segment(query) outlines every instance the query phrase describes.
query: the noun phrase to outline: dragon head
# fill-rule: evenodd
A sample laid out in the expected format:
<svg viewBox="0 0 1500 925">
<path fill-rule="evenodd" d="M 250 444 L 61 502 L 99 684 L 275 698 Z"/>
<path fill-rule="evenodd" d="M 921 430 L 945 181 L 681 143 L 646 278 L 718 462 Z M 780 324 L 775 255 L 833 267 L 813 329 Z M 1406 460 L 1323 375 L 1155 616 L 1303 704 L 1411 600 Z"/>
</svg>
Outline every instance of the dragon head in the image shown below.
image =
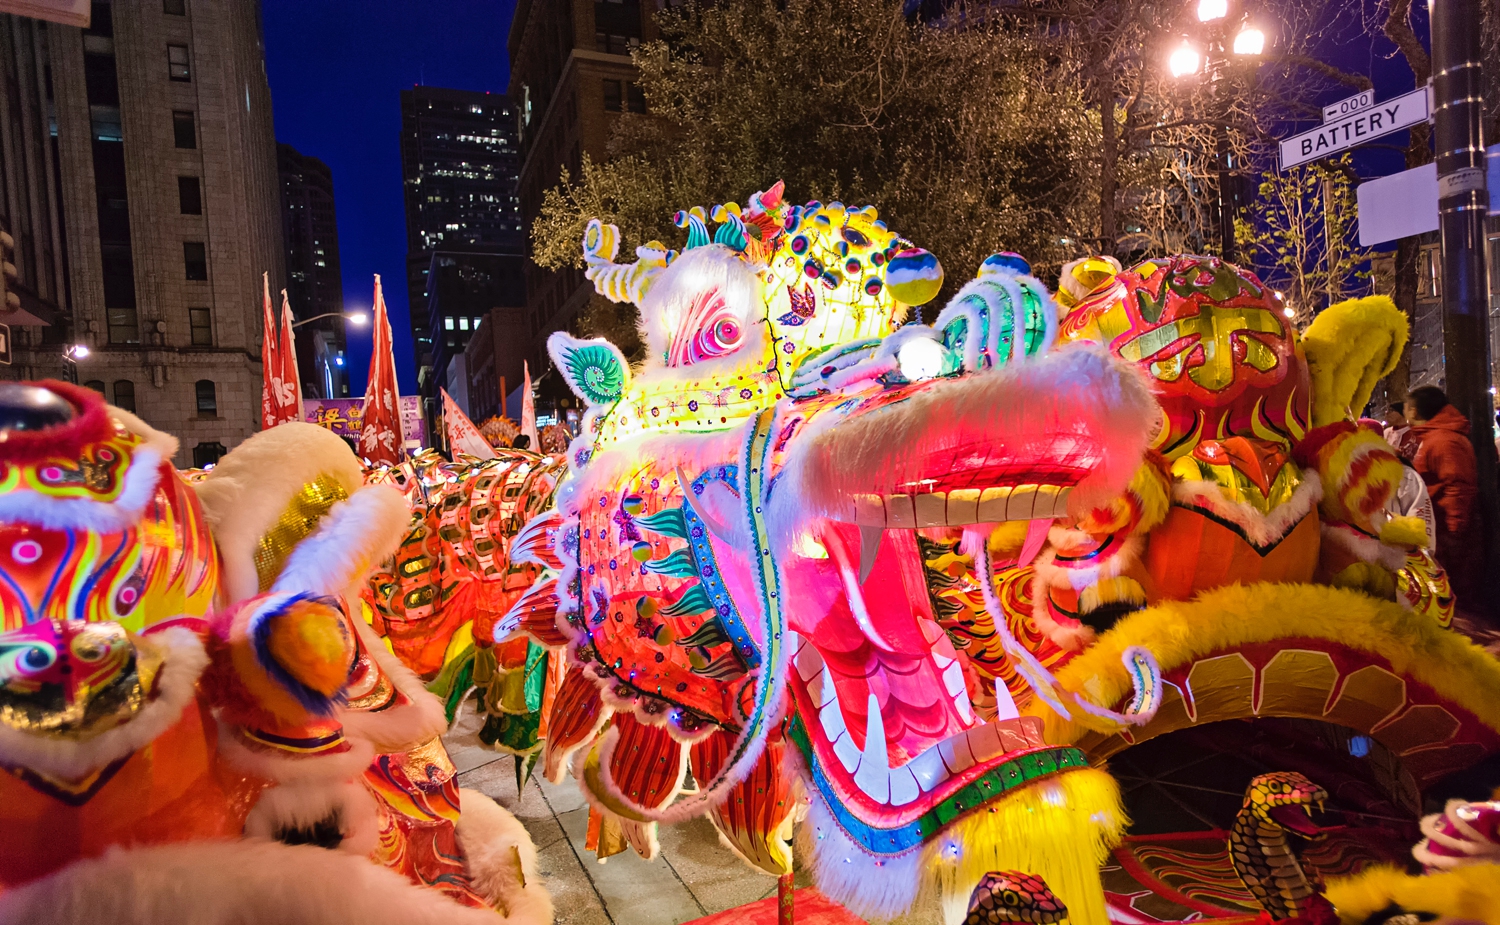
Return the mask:
<svg viewBox="0 0 1500 925">
<path fill-rule="evenodd" d="M 992 256 L 930 325 L 899 324 L 911 306 L 934 298 L 943 279 L 937 260 L 887 229 L 872 209 L 833 204 L 784 205 L 779 187 L 713 213 L 720 224 L 710 237 L 701 211 L 678 214 L 690 237 L 681 254 L 652 242 L 634 265 L 613 264 L 615 229 L 591 223 L 584 243 L 589 276 L 604 295 L 637 302 L 650 355 L 637 371 L 607 342 L 554 335 L 548 345 L 557 367 L 589 407 L 557 498 L 557 626 L 581 670 L 601 689 L 603 708 L 578 707 L 572 744 L 587 742 L 612 710 L 630 719 L 614 721 L 574 768 L 598 805 L 641 826 L 709 810 L 741 853 L 769 871 L 788 864 L 785 847 L 762 827 L 753 838 L 714 808 L 770 754 L 787 750 L 812 803 L 810 852 L 825 891 L 871 913 L 896 913 L 908 906 L 925 874 L 947 883 L 960 917 L 971 885 L 985 872 L 1036 863 L 1015 814 L 1035 814 L 1059 841 L 1095 846 L 1120 824 L 1111 789 L 1069 751 L 1047 747 L 1036 720 L 1020 718 L 1008 692 L 971 669 L 937 619 L 919 538 L 947 538 L 980 550 L 1000 523 L 1020 531 L 1012 559 L 1032 552 L 1076 496 L 1114 492 L 1138 465 L 1156 409 L 1143 378 L 1101 349 L 1054 349 L 1058 307 L 1016 255 Z M 1059 869 L 1040 872 L 1079 908 L 1091 907 L 1086 875 Z M 690 750 L 699 793 L 674 804 Z M 650 834 L 626 829 L 649 852 Z"/>
</svg>

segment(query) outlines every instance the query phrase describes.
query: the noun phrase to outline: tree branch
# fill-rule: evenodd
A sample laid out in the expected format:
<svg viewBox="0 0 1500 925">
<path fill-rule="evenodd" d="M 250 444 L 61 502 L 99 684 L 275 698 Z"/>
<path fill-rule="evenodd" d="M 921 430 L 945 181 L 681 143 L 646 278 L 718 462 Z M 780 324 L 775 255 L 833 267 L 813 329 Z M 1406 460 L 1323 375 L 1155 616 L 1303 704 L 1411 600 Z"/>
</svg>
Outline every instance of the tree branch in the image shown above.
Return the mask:
<svg viewBox="0 0 1500 925">
<path fill-rule="evenodd" d="M 1281 60 L 1298 67 L 1303 67 L 1335 81 L 1358 90 L 1372 89 L 1373 85 L 1369 77 L 1361 74 L 1351 74 L 1320 60 L 1300 54 L 1283 55 Z"/>
</svg>

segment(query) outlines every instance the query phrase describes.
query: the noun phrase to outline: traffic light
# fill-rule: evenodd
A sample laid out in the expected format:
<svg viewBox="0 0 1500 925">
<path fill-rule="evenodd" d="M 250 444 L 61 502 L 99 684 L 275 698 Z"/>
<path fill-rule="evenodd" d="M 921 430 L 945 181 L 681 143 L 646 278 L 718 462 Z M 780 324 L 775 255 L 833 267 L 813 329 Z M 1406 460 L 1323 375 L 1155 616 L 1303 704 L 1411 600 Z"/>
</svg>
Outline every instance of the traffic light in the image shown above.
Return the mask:
<svg viewBox="0 0 1500 925">
<path fill-rule="evenodd" d="M 0 230 L 0 293 L 3 293 L 3 307 L 0 312 L 7 313 L 18 311 L 20 307 L 19 295 L 14 291 L 14 284 L 17 278 L 17 269 L 14 263 L 14 238 L 8 233 Z"/>
</svg>

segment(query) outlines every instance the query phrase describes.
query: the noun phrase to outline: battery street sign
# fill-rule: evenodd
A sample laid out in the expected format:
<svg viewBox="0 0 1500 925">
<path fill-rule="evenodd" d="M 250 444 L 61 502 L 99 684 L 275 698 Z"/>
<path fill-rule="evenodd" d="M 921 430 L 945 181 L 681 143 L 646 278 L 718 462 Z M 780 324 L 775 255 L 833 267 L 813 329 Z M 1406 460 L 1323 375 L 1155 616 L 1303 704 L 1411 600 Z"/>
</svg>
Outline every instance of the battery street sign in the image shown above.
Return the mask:
<svg viewBox="0 0 1500 925">
<path fill-rule="evenodd" d="M 1429 88 L 1421 88 L 1383 102 L 1360 108 L 1351 108 L 1365 94 L 1360 94 L 1325 109 L 1325 123 L 1318 128 L 1280 141 L 1280 167 L 1284 170 L 1326 157 L 1378 138 L 1429 121 Z M 1335 118 L 1326 119 L 1329 110 L 1335 110 Z M 1350 104 L 1350 110 L 1338 112 L 1345 104 Z"/>
</svg>

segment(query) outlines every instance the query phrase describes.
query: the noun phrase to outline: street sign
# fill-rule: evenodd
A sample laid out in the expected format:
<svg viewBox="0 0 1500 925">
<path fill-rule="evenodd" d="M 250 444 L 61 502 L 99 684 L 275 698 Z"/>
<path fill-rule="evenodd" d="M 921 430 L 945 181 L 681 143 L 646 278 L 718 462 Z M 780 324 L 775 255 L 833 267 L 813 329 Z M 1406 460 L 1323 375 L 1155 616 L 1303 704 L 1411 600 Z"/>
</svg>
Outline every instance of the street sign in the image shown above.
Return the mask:
<svg viewBox="0 0 1500 925">
<path fill-rule="evenodd" d="M 1356 191 L 1360 245 L 1364 247 L 1439 230 L 1438 204 L 1440 192 L 1435 163 L 1428 164 L 1359 184 Z M 1500 144 L 1487 149 L 1488 189 L 1500 192 Z M 1492 195 L 1489 215 L 1500 214 L 1500 196 Z M 1472 183 L 1479 179 L 1465 176 Z"/>
<path fill-rule="evenodd" d="M 1280 167 L 1284 170 L 1322 158 L 1429 120 L 1428 88 L 1423 87 L 1414 91 L 1328 121 L 1321 127 L 1280 141 Z"/>
<path fill-rule="evenodd" d="M 12 348 L 10 330 L 9 324 L 0 324 L 0 365 L 10 366 L 12 362 Z"/>
<path fill-rule="evenodd" d="M 1337 103 L 1323 107 L 1323 114 L 1324 122 L 1327 123 L 1343 117 L 1361 112 L 1374 106 L 1373 89 L 1363 91 Z"/>
<path fill-rule="evenodd" d="M 91 0 L 0 0 L 0 12 L 41 19 L 78 27 L 87 28 L 90 24 Z"/>
</svg>

